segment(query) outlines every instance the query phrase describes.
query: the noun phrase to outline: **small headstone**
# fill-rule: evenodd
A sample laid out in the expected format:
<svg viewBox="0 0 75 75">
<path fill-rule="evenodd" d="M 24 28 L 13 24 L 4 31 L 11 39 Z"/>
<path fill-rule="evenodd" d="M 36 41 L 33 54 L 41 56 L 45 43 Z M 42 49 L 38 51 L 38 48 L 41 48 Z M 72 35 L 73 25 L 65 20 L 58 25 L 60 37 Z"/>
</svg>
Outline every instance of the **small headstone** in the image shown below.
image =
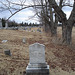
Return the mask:
<svg viewBox="0 0 75 75">
<path fill-rule="evenodd" d="M 14 27 L 14 30 L 18 30 L 18 27 Z"/>
<path fill-rule="evenodd" d="M 26 38 L 23 38 L 22 42 L 25 44 L 26 42 Z"/>
<path fill-rule="evenodd" d="M 7 42 L 7 40 L 2 40 L 2 44 L 3 43 Z"/>
<path fill-rule="evenodd" d="M 11 56 L 11 54 L 10 50 L 6 50 L 4 51 L 5 55 L 7 55 Z"/>
<path fill-rule="evenodd" d="M 41 32 L 41 30 L 39 29 L 36 30 L 39 32 Z"/>
<path fill-rule="evenodd" d="M 6 22 L 5 25 L 5 29 L 9 28 L 8 27 L 8 22 Z"/>
<path fill-rule="evenodd" d="M 47 63 L 45 61 L 45 46 L 43 44 L 35 43 L 29 46 L 29 54 L 30 58 L 29 63 L 26 69 L 26 75 L 49 75 L 49 65 L 47 65 Z"/>
<path fill-rule="evenodd" d="M 24 29 L 25 30 L 27 30 L 26 26 Z"/>
</svg>

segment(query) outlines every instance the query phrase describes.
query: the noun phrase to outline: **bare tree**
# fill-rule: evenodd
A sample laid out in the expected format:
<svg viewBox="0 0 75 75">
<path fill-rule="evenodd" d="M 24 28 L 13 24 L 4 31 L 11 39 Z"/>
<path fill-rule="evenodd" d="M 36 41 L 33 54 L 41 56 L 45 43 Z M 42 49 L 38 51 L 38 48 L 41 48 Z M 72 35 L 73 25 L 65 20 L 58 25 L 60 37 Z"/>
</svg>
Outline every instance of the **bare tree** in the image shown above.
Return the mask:
<svg viewBox="0 0 75 75">
<path fill-rule="evenodd" d="M 48 0 L 49 2 L 52 6 L 52 7 L 61 19 L 62 23 L 62 31 L 63 33 L 62 34 L 63 42 L 66 42 L 67 44 L 71 44 L 72 40 L 72 29 L 75 22 L 75 0 L 74 1 L 73 8 L 70 16 L 68 20 L 66 16 L 66 15 L 62 10 L 57 4 L 55 1 L 56 0 Z M 70 6 L 70 4 L 67 5 Z M 59 14 L 59 12 L 60 12 L 60 13 Z"/>
<path fill-rule="evenodd" d="M 50 29 L 49 27 L 51 33 L 53 34 L 57 34 L 57 28 L 58 22 L 61 22 L 62 24 L 62 39 L 63 41 L 61 42 L 64 42 L 68 44 L 71 44 L 72 40 L 72 29 L 75 22 L 75 15 L 74 17 L 75 13 L 75 0 L 74 0 L 74 4 L 72 5 L 70 0 L 40 0 L 41 5 L 42 5 L 42 9 L 41 14 L 43 24 L 45 24 L 45 29 L 47 30 L 49 25 Z M 73 11 L 72 9 L 71 14 L 69 18 L 68 20 L 66 16 L 66 15 L 62 9 L 62 7 L 63 7 L 66 6 L 73 7 Z M 53 14 L 55 14 L 55 21 L 54 21 L 53 17 L 54 18 Z M 45 7 L 43 7 L 44 6 L 45 4 Z"/>
<path fill-rule="evenodd" d="M 6 20 L 8 20 L 14 15 L 18 12 L 24 9 L 31 7 L 33 7 L 35 10 L 36 15 L 37 15 L 45 27 L 45 30 L 50 30 L 51 34 L 55 36 L 57 33 L 57 28 L 58 22 L 61 22 L 62 24 L 62 36 L 63 42 L 66 42 L 67 44 L 71 44 L 72 40 L 72 29 L 75 22 L 75 0 L 74 0 L 74 4 L 72 5 L 70 1 L 71 0 L 33 0 L 33 3 L 31 3 L 27 5 L 26 6 L 26 1 L 28 0 L 17 0 L 20 2 L 16 3 L 18 2 L 14 2 L 10 0 L 2 0 L 4 1 L 0 0 L 0 6 L 1 4 L 0 9 L 0 11 L 3 11 L 8 10 L 11 14 L 11 16 Z M 69 18 L 68 20 L 66 16 L 66 15 L 62 9 L 62 7 L 65 7 L 63 6 L 68 6 L 73 7 L 72 12 L 71 10 L 71 14 Z M 40 11 L 37 10 L 41 9 L 40 10 Z M 55 17 L 55 21 L 54 19 Z"/>
<path fill-rule="evenodd" d="M 58 33 L 56 32 L 57 28 L 55 28 L 55 25 L 56 25 L 53 19 L 53 11 L 51 5 L 50 6 L 48 0 L 39 0 L 39 2 L 38 2 L 38 0 L 36 2 L 33 0 L 33 1 L 36 6 L 37 3 L 41 3 L 41 9 L 40 9 L 41 11 L 40 11 L 40 16 L 39 17 L 43 25 L 44 25 L 44 29 L 46 32 L 50 32 L 52 36 L 55 36 Z M 35 7 L 36 10 L 38 10 L 39 8 Z M 37 13 L 38 11 L 36 11 Z M 56 27 L 57 27 L 57 26 Z"/>
</svg>

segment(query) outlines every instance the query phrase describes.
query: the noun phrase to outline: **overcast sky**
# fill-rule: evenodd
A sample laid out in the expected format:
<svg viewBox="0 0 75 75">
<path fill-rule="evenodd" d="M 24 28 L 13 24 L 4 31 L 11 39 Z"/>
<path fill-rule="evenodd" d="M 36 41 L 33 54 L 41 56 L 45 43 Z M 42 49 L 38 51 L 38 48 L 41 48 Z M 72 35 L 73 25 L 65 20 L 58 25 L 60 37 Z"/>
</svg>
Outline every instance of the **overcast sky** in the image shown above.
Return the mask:
<svg viewBox="0 0 75 75">
<path fill-rule="evenodd" d="M 35 13 L 30 9 L 26 9 L 24 10 L 23 10 L 19 12 L 10 18 L 10 20 L 14 20 L 19 23 L 22 22 L 33 22 L 31 23 L 35 22 L 34 23 L 38 22 L 38 18 L 37 20 L 36 15 L 33 19 L 32 17 L 33 17 Z M 0 15 L 1 19 L 3 17 L 4 18 L 8 18 L 10 15 L 8 11 L 7 11 L 0 13 Z"/>
<path fill-rule="evenodd" d="M 19 23 L 24 22 L 26 22 L 31 23 L 29 22 L 35 23 L 39 23 L 38 18 L 37 20 L 36 16 L 33 18 L 32 18 L 35 14 L 32 8 L 27 8 L 23 10 L 14 15 L 14 16 L 10 18 L 10 20 L 14 20 Z M 6 18 L 6 19 L 11 15 L 9 11 L 2 11 L 4 12 L 0 12 L 0 18 Z M 28 0 L 24 3 L 27 5 L 31 5 L 32 4 L 31 0 Z M 14 3 L 20 3 L 19 0 L 12 0 L 16 2 Z M 2 0 L 0 0 L 1 2 Z M 6 0 L 3 0 L 4 1 Z M 21 1 L 22 1 L 23 0 L 21 0 Z"/>
<path fill-rule="evenodd" d="M 19 12 L 13 16 L 10 20 L 14 20 L 19 23 L 22 22 L 30 22 L 28 23 L 33 22 L 31 23 L 35 22 L 33 23 L 39 23 L 38 19 L 34 18 L 28 19 L 31 17 L 35 14 L 33 10 L 32 12 L 32 8 L 27 9 L 29 8 L 25 9 Z M 3 11 L 5 12 L 0 12 L 0 18 L 2 18 L 2 17 L 7 19 L 10 15 L 11 14 L 7 11 Z M 65 7 L 63 7 L 64 12 L 66 13 L 67 17 L 68 18 L 71 12 L 72 8 L 67 6 Z M 26 0 L 30 2 L 26 2 L 26 5 L 31 4 L 31 0 Z M 14 0 L 16 1 L 18 0 Z M 72 0 L 72 1 L 73 1 L 74 0 Z"/>
</svg>

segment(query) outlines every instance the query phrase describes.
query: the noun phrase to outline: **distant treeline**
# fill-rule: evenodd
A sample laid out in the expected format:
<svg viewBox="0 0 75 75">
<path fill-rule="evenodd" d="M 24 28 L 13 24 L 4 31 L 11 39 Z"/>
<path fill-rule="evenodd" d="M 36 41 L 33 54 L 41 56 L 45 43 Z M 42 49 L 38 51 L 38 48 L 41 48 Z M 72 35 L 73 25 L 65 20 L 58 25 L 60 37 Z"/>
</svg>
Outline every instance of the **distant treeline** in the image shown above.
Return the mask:
<svg viewBox="0 0 75 75">
<path fill-rule="evenodd" d="M 18 23 L 13 20 L 14 21 L 9 20 L 8 23 L 8 27 L 12 27 L 25 26 L 33 26 L 31 27 L 38 26 L 43 26 L 40 24 L 28 23 L 24 22 L 26 23 L 21 22 L 23 23 Z M 2 26 L 5 27 L 6 19 L 2 18 Z M 62 26 L 62 24 L 58 24 L 58 26 Z M 74 25 L 75 27 L 75 24 Z"/>
<path fill-rule="evenodd" d="M 23 23 L 18 23 L 14 21 L 9 20 L 8 23 L 8 27 L 12 27 L 25 26 L 32 26 L 32 27 L 36 26 L 40 26 L 40 24 L 30 23 L 28 23 L 24 22 L 26 23 L 21 22 Z M 2 18 L 2 26 L 5 27 L 6 19 Z"/>
</svg>

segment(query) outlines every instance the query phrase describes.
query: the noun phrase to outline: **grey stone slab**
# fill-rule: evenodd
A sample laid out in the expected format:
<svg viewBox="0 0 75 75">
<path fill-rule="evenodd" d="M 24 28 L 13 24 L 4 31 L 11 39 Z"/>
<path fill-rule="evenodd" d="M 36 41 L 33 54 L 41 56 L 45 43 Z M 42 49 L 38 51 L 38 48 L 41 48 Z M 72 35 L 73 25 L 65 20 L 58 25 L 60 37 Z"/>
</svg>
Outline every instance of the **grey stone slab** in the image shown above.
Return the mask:
<svg viewBox="0 0 75 75">
<path fill-rule="evenodd" d="M 35 43 L 31 45 L 30 44 L 29 49 L 30 60 L 30 64 L 36 64 L 45 63 L 45 46 L 43 44 Z"/>
<path fill-rule="evenodd" d="M 2 20 L 0 18 L 0 28 L 2 28 Z"/>
<path fill-rule="evenodd" d="M 39 29 L 36 30 L 39 32 L 41 32 L 41 30 Z"/>
<path fill-rule="evenodd" d="M 28 67 L 29 68 L 47 68 L 47 63 L 44 63 L 40 64 L 42 63 L 38 64 L 30 64 L 29 62 Z"/>
<path fill-rule="evenodd" d="M 8 41 L 9 40 L 2 40 L 2 43 L 4 43 Z"/>
<path fill-rule="evenodd" d="M 47 68 L 28 68 L 27 66 L 26 71 L 26 75 L 49 75 L 49 65 L 47 65 Z"/>
<path fill-rule="evenodd" d="M 26 42 L 26 38 L 23 38 L 22 42 L 25 44 Z"/>
<path fill-rule="evenodd" d="M 7 55 L 11 56 L 11 54 L 10 50 L 6 50 L 4 51 L 5 55 Z"/>
<path fill-rule="evenodd" d="M 8 23 L 6 21 L 5 25 L 5 29 L 9 28 L 8 27 Z"/>
</svg>

